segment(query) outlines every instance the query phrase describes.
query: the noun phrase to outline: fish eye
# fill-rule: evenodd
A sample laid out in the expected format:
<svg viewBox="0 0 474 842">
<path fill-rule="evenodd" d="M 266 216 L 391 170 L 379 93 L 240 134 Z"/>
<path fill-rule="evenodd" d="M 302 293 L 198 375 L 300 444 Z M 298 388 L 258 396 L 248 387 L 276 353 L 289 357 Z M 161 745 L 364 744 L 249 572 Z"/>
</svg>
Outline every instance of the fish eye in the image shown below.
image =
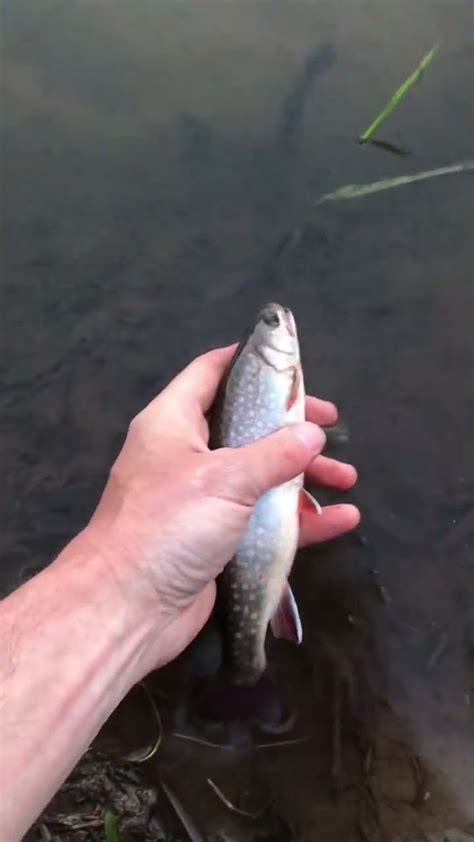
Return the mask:
<svg viewBox="0 0 474 842">
<path fill-rule="evenodd" d="M 278 327 L 280 323 L 278 315 L 275 313 L 268 313 L 264 315 L 263 316 L 263 320 L 265 324 L 271 327 Z"/>
</svg>

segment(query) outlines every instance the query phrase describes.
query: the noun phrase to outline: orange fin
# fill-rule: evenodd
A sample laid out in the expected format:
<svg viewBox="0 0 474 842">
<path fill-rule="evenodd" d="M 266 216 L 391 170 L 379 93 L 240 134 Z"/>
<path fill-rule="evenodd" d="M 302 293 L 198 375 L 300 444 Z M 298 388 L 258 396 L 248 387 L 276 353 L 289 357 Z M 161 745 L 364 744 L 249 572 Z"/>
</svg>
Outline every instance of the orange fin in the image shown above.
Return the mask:
<svg viewBox="0 0 474 842">
<path fill-rule="evenodd" d="M 300 512 L 305 510 L 314 512 L 315 510 L 318 515 L 322 515 L 322 509 L 319 503 L 307 490 L 303 488 L 300 492 L 299 501 L 299 510 Z"/>
<path fill-rule="evenodd" d="M 300 396 L 301 377 L 297 368 L 295 367 L 293 376 L 293 380 L 290 395 L 288 401 L 287 408 L 288 412 L 297 402 Z"/>
<path fill-rule="evenodd" d="M 286 581 L 278 607 L 271 620 L 271 627 L 273 634 L 277 638 L 281 638 L 301 644 L 303 636 L 302 625 L 298 610 L 297 604 L 290 586 Z"/>
</svg>

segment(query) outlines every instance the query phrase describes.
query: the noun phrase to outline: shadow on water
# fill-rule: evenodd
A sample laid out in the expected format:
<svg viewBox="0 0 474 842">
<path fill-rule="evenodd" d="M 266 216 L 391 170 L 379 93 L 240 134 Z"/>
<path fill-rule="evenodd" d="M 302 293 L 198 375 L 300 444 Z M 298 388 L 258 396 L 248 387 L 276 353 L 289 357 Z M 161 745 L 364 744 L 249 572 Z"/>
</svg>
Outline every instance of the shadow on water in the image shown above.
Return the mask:
<svg viewBox="0 0 474 842">
<path fill-rule="evenodd" d="M 176 839 L 188 839 L 158 781 L 166 779 L 206 840 L 459 840 L 472 838 L 474 792 L 473 441 L 472 360 L 472 179 L 463 174 L 319 208 L 288 249 L 288 237 L 312 201 L 338 187 L 442 166 L 472 157 L 471 50 L 465 39 L 472 16 L 469 3 L 412 6 L 408 40 L 405 9 L 368 3 L 288 7 L 284 4 L 120 4 L 17 3 L 3 6 L 5 121 L 2 130 L 3 334 L 1 440 L 4 487 L 1 502 L 2 591 L 6 593 L 44 564 L 87 522 L 130 418 L 197 352 L 237 338 L 265 299 L 281 299 L 294 309 L 298 321 L 308 389 L 338 401 L 351 437 L 339 454 L 357 464 L 360 475 L 355 497 L 364 515 L 359 534 L 301 553 L 292 577 L 306 632 L 302 648 L 269 640 L 270 670 L 299 713 L 293 732 L 272 748 L 255 748 L 254 742 L 225 750 L 186 739 L 185 699 L 195 689 L 196 673 L 216 653 L 205 636 L 172 665 L 148 679 L 162 714 L 164 735 L 157 757 L 132 772 L 159 800 L 139 809 L 150 837 L 152 808 Z M 390 118 L 391 141 L 413 152 L 408 160 L 352 142 L 428 44 L 444 44 L 423 83 Z M 133 692 L 103 731 L 98 745 L 109 753 L 148 739 L 154 723 L 141 695 Z M 231 811 L 206 781 L 209 777 L 229 800 L 257 819 Z"/>
</svg>

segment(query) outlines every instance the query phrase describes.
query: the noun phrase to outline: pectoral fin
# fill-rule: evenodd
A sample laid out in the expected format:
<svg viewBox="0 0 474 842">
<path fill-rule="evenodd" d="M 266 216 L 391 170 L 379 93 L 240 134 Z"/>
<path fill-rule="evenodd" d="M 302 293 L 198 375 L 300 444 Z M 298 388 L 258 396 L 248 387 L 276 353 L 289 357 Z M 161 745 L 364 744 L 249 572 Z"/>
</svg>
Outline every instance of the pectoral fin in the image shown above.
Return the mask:
<svg viewBox="0 0 474 842">
<path fill-rule="evenodd" d="M 322 514 L 322 509 L 318 501 L 305 489 L 301 489 L 300 493 L 299 502 L 299 510 L 301 511 L 305 509 L 308 510 L 315 511 L 318 515 Z"/>
<path fill-rule="evenodd" d="M 300 399 L 302 395 L 302 379 L 300 373 L 296 367 L 293 373 L 293 377 L 292 386 L 287 406 L 288 411 L 292 409 Z"/>
<path fill-rule="evenodd" d="M 283 638 L 301 644 L 303 635 L 302 626 L 296 602 L 291 588 L 287 582 L 284 587 L 280 602 L 276 611 L 271 620 L 271 627 L 273 634 L 276 638 Z"/>
</svg>

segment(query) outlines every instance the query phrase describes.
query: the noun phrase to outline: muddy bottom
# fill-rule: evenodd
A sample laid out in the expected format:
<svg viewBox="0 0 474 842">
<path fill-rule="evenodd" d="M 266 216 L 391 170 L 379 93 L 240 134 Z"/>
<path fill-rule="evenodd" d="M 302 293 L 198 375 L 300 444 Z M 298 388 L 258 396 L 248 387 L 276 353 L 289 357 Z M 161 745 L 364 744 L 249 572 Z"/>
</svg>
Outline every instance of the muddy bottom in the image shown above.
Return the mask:
<svg viewBox="0 0 474 842">
<path fill-rule="evenodd" d="M 74 842 L 103 839 L 137 840 L 163 840 L 168 839 L 157 809 L 157 790 L 145 782 L 142 775 L 129 764 L 111 761 L 104 755 L 90 750 L 83 758 L 36 824 L 26 836 L 26 840 L 41 840 L 45 842 L 54 842 L 58 840 L 70 840 Z"/>
<path fill-rule="evenodd" d="M 164 741 L 156 758 L 144 764 L 125 762 L 117 756 L 120 728 L 109 722 L 108 731 L 109 748 L 113 731 L 117 739 L 116 750 L 109 754 L 92 750 L 87 753 L 26 838 L 26 842 L 66 840 L 77 842 L 117 838 L 121 840 L 167 840 L 171 842 L 279 842 L 359 840 L 405 842 L 464 842 L 474 839 L 474 827 L 447 797 L 443 781 L 430 773 L 421 757 L 412 752 L 406 733 L 387 711 L 374 722 L 372 733 L 355 722 L 343 721 L 327 729 L 309 729 L 306 721 L 285 739 L 264 741 L 254 734 L 253 744 L 241 748 L 223 747 L 188 729 L 165 732 Z M 104 821 L 111 812 L 117 821 L 118 836 L 106 837 Z M 142 723 L 147 714 L 137 704 L 135 711 L 127 710 L 127 720 Z M 127 700 L 121 714 L 131 704 Z"/>
<path fill-rule="evenodd" d="M 309 630 L 302 648 L 269 639 L 269 669 L 285 698 L 290 698 L 297 718 L 288 734 L 268 736 L 255 725 L 242 722 L 192 724 L 190 703 L 216 662 L 215 641 L 209 628 L 179 660 L 147 678 L 145 685 L 134 688 L 103 729 L 98 738 L 26 839 L 31 840 L 104 840 L 104 813 L 111 811 L 116 815 L 120 840 L 168 840 L 172 842 L 382 842 L 467 842 L 474 839 L 473 709 L 474 669 L 471 661 L 459 680 L 449 634 L 432 626 L 418 609 L 418 643 L 408 622 L 408 602 L 401 615 L 399 600 L 390 641 L 392 654 L 398 647 L 411 653 L 412 666 L 389 676 L 380 647 L 374 645 L 383 622 L 390 626 L 390 600 L 397 597 L 369 574 L 345 591 L 342 567 L 354 553 L 353 543 L 340 541 L 335 562 L 332 548 L 319 554 L 318 585 L 319 623 Z M 304 615 L 317 597 L 311 593 L 301 602 Z"/>
</svg>

